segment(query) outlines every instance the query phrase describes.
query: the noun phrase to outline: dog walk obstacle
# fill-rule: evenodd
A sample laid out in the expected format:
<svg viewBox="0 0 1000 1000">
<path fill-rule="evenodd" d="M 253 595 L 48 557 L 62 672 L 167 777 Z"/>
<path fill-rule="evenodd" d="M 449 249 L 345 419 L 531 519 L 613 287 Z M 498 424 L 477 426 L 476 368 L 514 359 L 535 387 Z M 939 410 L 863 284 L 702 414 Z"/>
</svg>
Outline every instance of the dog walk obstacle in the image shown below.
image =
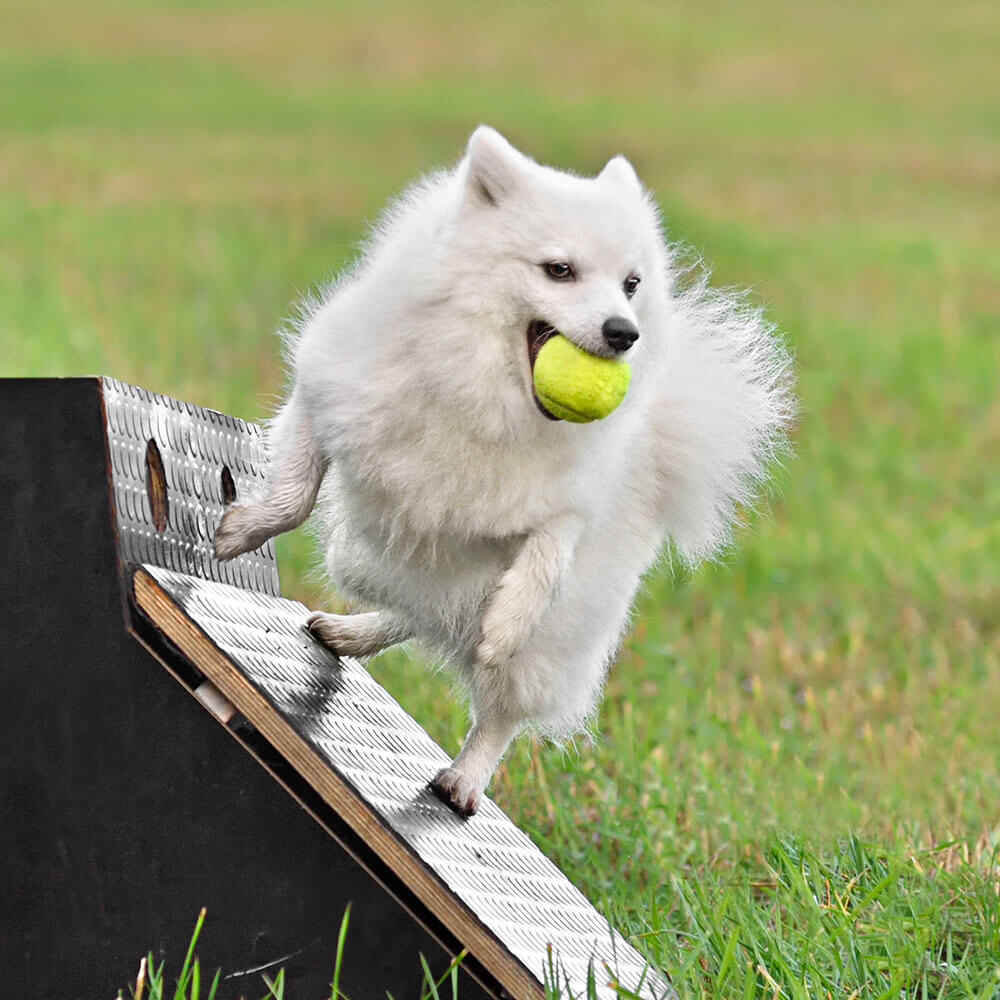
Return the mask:
<svg viewBox="0 0 1000 1000">
<path fill-rule="evenodd" d="M 423 958 L 436 977 L 458 956 L 459 998 L 543 998 L 545 981 L 559 983 L 566 996 L 586 996 L 590 969 L 600 997 L 617 996 L 612 981 L 653 1000 L 674 994 L 530 840 L 488 798 L 476 816 L 464 821 L 435 799 L 425 783 L 449 758 L 355 660 L 333 656 L 306 632 L 306 607 L 281 597 L 273 544 L 223 564 L 214 559 L 210 541 L 225 504 L 252 493 L 263 481 L 260 430 L 249 423 L 106 378 L 0 381 L 0 534 L 4 555 L 1 620 L 3 677 L 0 968 L 21 997 L 106 997 L 135 977 L 136 959 L 150 948 L 178 972 L 198 909 L 210 912 L 199 946 L 203 965 L 225 971 L 220 998 L 263 993 L 260 975 L 284 967 L 289 998 L 328 997 L 342 915 L 351 904 L 341 988 L 353 998 L 420 996 Z"/>
</svg>

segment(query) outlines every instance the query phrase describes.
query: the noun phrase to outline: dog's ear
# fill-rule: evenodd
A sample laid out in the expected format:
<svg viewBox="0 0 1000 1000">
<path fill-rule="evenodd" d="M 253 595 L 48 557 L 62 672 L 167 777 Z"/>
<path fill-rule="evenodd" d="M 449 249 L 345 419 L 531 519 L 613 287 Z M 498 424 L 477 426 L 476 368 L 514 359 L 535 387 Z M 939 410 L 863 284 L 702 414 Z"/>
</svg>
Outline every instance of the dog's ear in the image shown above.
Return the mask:
<svg viewBox="0 0 1000 1000">
<path fill-rule="evenodd" d="M 644 189 L 632 165 L 624 156 L 619 155 L 610 159 L 598 176 L 598 180 L 604 181 L 620 189 L 629 190 L 641 194 Z"/>
<path fill-rule="evenodd" d="M 475 130 L 469 140 L 466 156 L 467 172 L 467 188 L 471 197 L 489 205 L 497 205 L 515 189 L 523 172 L 527 158 L 513 147 L 499 132 L 483 124 Z"/>
</svg>

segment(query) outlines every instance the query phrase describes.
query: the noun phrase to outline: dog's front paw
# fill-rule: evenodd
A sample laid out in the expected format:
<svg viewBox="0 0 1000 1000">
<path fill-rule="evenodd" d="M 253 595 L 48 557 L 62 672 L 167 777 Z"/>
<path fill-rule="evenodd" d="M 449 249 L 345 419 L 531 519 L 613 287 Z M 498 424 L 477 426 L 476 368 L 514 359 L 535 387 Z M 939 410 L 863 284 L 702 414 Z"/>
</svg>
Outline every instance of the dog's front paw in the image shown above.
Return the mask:
<svg viewBox="0 0 1000 1000">
<path fill-rule="evenodd" d="M 503 665 L 510 660 L 517 648 L 505 637 L 492 632 L 480 636 L 476 649 L 476 665 L 492 670 Z"/>
<path fill-rule="evenodd" d="M 428 786 L 435 795 L 463 817 L 470 817 L 476 813 L 481 803 L 482 791 L 471 778 L 453 767 L 442 768 Z"/>
<path fill-rule="evenodd" d="M 498 591 L 488 605 L 482 617 L 479 638 L 475 649 L 477 665 L 490 669 L 502 666 L 512 658 L 523 643 L 525 636 L 524 619 L 502 591 Z"/>
<path fill-rule="evenodd" d="M 257 504 L 248 503 L 230 506 L 225 512 L 215 533 L 213 544 L 216 557 L 221 560 L 227 560 L 257 548 L 266 542 L 270 536 L 268 528 L 264 525 Z"/>
</svg>

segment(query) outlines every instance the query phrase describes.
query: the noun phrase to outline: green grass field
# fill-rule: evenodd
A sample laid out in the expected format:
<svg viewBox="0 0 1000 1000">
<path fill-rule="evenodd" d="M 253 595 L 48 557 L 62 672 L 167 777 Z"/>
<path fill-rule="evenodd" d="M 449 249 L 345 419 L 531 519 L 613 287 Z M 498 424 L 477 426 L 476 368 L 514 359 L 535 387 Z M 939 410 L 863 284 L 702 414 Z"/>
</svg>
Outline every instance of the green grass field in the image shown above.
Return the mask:
<svg viewBox="0 0 1000 1000">
<path fill-rule="evenodd" d="M 795 350 L 802 408 L 793 458 L 727 560 L 689 575 L 663 569 L 650 579 L 599 716 L 600 741 L 559 749 L 521 740 L 491 788 L 495 797 L 646 954 L 674 976 L 682 997 L 996 997 L 1000 988 L 1000 391 L 1000 7 L 992 2 L 673 4 L 647 2 L 472 5 L 375 0 L 363 5 L 113 2 L 65 5 L 0 1 L 0 375 L 107 374 L 256 420 L 269 413 L 282 382 L 275 332 L 297 297 L 341 268 L 387 197 L 423 171 L 455 160 L 473 126 L 486 120 L 540 160 L 591 173 L 616 151 L 629 155 L 662 204 L 669 233 L 711 264 L 717 284 L 749 286 Z M 446 680 L 397 650 L 371 668 L 447 749 L 457 749 L 466 719 Z M 307 535 L 281 542 L 286 593 L 318 606 L 328 602 Z"/>
</svg>

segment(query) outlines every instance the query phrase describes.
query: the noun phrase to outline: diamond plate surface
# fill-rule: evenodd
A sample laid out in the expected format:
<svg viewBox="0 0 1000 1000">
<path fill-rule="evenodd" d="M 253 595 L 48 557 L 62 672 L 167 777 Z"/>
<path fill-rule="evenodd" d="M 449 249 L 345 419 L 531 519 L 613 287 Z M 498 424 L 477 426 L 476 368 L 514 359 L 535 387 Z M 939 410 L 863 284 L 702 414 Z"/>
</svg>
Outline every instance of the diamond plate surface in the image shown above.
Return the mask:
<svg viewBox="0 0 1000 1000">
<path fill-rule="evenodd" d="M 224 467 L 230 471 L 238 500 L 251 494 L 264 484 L 262 439 L 259 427 L 242 420 L 164 396 L 104 376 L 102 383 L 121 555 L 126 563 L 150 563 L 255 591 L 279 595 L 280 586 L 273 542 L 223 564 L 214 558 L 211 542 L 224 508 L 222 473 Z M 154 524 L 147 485 L 146 450 L 150 440 L 155 441 L 163 461 L 169 509 L 165 530 L 159 532 Z"/>
<path fill-rule="evenodd" d="M 335 657 L 311 637 L 303 626 L 309 610 L 302 604 L 261 593 L 251 593 L 155 566 L 143 567 L 335 772 L 348 782 L 375 813 L 541 983 L 549 966 L 548 946 L 552 947 L 561 985 L 567 982 L 573 995 L 586 995 L 588 967 L 592 961 L 601 998 L 617 996 L 606 984 L 605 962 L 622 985 L 654 1000 L 676 996 L 669 985 L 648 969 L 640 955 L 606 922 L 585 897 L 487 797 L 475 817 L 463 821 L 431 794 L 425 784 L 450 758 L 356 660 Z"/>
</svg>

